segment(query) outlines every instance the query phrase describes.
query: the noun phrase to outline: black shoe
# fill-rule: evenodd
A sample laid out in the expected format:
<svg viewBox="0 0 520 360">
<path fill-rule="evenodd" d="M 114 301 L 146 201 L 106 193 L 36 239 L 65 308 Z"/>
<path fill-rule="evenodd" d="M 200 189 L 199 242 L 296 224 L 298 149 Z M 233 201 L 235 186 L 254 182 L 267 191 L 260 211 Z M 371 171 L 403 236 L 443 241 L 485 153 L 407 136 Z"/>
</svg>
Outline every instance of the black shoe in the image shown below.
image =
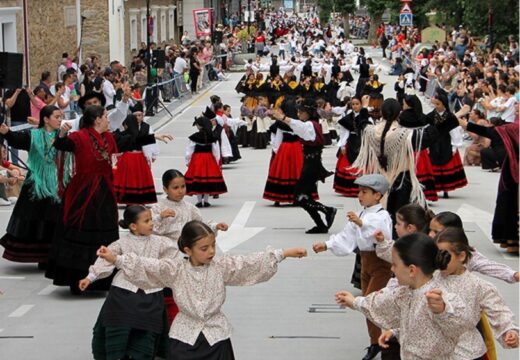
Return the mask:
<svg viewBox="0 0 520 360">
<path fill-rule="evenodd" d="M 366 354 L 363 358 L 362 360 L 370 360 L 374 359 L 381 350 L 380 346 L 376 344 L 371 344 L 370 346 L 365 349 L 367 349 L 367 353 Z"/>
<path fill-rule="evenodd" d="M 43 271 L 47 269 L 47 263 L 45 262 L 39 262 L 38 265 L 38 270 L 42 270 Z"/>
<path fill-rule="evenodd" d="M 219 195 L 213 195 L 213 199 L 219 199 Z"/>
<path fill-rule="evenodd" d="M 329 230 L 334 221 L 337 211 L 337 209 L 333 207 L 330 207 L 325 217 L 326 219 L 327 227 Z"/>
<path fill-rule="evenodd" d="M 274 202 L 274 206 L 276 207 L 280 207 L 280 202 Z"/>
<path fill-rule="evenodd" d="M 328 229 L 325 227 L 320 227 L 316 226 L 310 229 L 305 232 L 307 234 L 323 234 L 328 233 Z"/>
<path fill-rule="evenodd" d="M 448 199 L 449 197 L 448 192 L 444 191 L 443 197 L 444 199 Z"/>
<path fill-rule="evenodd" d="M 203 207 L 203 203 L 201 202 L 199 202 L 194 205 L 198 208 L 202 208 Z"/>
<path fill-rule="evenodd" d="M 209 207 L 212 205 L 210 203 L 206 202 L 204 202 L 203 205 L 203 207 Z"/>
</svg>

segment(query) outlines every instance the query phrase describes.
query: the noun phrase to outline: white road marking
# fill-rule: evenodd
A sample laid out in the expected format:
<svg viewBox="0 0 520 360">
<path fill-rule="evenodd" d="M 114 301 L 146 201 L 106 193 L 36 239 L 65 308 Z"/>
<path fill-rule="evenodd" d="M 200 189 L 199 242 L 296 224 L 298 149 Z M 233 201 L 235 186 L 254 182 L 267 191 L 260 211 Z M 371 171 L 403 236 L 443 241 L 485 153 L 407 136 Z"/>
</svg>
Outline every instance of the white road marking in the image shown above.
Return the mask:
<svg viewBox="0 0 520 360">
<path fill-rule="evenodd" d="M 38 291 L 38 295 L 49 295 L 59 287 L 52 284 L 51 284 L 47 286 L 39 292 Z"/>
<path fill-rule="evenodd" d="M 11 313 L 8 317 L 21 317 L 23 316 L 35 306 L 36 305 L 21 305 L 21 306 Z"/>
<path fill-rule="evenodd" d="M 0 280 L 25 280 L 25 277 L 19 276 L 0 276 Z"/>
<path fill-rule="evenodd" d="M 253 227 L 247 228 L 245 225 L 253 210 L 256 203 L 254 200 L 245 202 L 226 232 L 219 231 L 217 240 L 217 244 L 222 251 L 226 252 L 238 246 L 242 243 L 247 241 L 265 229 L 265 227 Z"/>
</svg>

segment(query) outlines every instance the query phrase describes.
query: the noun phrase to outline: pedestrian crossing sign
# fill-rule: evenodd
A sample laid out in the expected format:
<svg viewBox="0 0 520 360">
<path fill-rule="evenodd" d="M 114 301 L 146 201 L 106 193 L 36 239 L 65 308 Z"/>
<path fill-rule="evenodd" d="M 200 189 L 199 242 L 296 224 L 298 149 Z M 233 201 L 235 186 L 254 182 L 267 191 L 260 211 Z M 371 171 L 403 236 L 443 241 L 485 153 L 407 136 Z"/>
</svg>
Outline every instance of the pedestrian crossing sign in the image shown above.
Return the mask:
<svg viewBox="0 0 520 360">
<path fill-rule="evenodd" d="M 413 14 L 409 13 L 401 13 L 399 17 L 400 21 L 399 20 L 400 26 L 413 26 Z"/>
</svg>

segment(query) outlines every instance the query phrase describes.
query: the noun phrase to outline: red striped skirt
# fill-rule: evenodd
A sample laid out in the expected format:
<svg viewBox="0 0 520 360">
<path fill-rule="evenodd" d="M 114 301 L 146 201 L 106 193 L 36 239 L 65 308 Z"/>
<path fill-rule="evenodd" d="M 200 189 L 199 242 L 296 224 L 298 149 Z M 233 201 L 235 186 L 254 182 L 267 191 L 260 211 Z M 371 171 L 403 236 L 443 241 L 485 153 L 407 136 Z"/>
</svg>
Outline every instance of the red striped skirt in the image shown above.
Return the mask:
<svg viewBox="0 0 520 360">
<path fill-rule="evenodd" d="M 427 149 L 424 149 L 419 152 L 416 162 L 416 175 L 419 181 L 423 186 L 423 191 L 425 196 L 427 200 L 432 201 L 438 201 L 437 191 L 435 187 L 435 178 L 429 154 Z"/>
<path fill-rule="evenodd" d="M 349 169 L 351 165 L 348 160 L 346 154 L 339 152 L 334 179 L 333 188 L 335 192 L 347 197 L 358 197 L 358 185 L 354 184 L 354 182 L 357 178 L 359 176 L 355 174 L 356 170 L 354 169 Z"/>
<path fill-rule="evenodd" d="M 205 194 L 212 195 L 219 195 L 227 192 L 227 188 L 223 177 L 221 169 L 213 156 L 211 152 L 195 152 L 192 156 L 187 172 L 185 174 L 185 180 L 188 195 L 201 195 Z"/>
<path fill-rule="evenodd" d="M 121 204 L 143 204 L 156 203 L 157 201 L 152 171 L 142 151 L 135 151 L 133 152 L 125 152 L 118 158 L 117 165 L 113 170 L 114 180 L 114 186 L 117 202 Z"/>
<path fill-rule="evenodd" d="M 433 173 L 435 178 L 435 185 L 436 191 L 452 191 L 456 189 L 464 187 L 468 184 L 466 176 L 462 162 L 458 150 L 453 155 L 451 160 L 447 163 L 443 165 L 439 166 L 432 164 Z"/>
</svg>

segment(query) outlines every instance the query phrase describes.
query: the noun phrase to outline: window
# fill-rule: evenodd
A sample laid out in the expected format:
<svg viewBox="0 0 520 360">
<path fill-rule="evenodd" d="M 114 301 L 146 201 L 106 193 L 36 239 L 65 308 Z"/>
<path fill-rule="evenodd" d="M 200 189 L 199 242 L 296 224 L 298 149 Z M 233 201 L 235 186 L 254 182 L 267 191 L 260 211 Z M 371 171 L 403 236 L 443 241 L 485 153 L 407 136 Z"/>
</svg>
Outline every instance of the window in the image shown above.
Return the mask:
<svg viewBox="0 0 520 360">
<path fill-rule="evenodd" d="M 143 13 L 143 11 L 141 11 L 141 41 L 146 43 L 147 41 L 147 26 L 146 13 L 146 9 Z"/>
<path fill-rule="evenodd" d="M 67 27 L 76 26 L 77 19 L 76 18 L 76 6 L 64 6 L 64 26 Z"/>
<path fill-rule="evenodd" d="M 137 20 L 136 18 L 132 18 L 130 22 L 130 42 L 131 50 L 136 50 L 137 48 Z"/>
</svg>

